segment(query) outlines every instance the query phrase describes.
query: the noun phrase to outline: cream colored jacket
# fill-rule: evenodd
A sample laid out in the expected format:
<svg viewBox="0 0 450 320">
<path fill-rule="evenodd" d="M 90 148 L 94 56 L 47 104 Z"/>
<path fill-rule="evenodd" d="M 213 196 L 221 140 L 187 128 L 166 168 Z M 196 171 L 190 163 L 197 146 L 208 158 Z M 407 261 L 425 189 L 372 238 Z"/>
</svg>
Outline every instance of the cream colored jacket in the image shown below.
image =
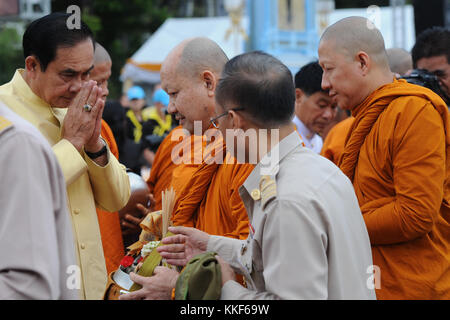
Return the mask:
<svg viewBox="0 0 450 320">
<path fill-rule="evenodd" d="M 69 141 L 61 138 L 61 128 L 67 109 L 53 108 L 33 93 L 21 75 L 23 70 L 18 69 L 10 82 L 0 87 L 0 100 L 11 109 L 34 125 L 47 139 L 52 147 L 64 174 L 67 191 L 69 211 L 71 215 L 79 265 L 81 270 L 81 277 L 80 286 L 82 299 L 101 299 L 107 282 L 107 275 L 98 221 L 96 211 L 96 206 L 107 211 L 113 212 L 119 210 L 126 205 L 130 195 L 129 181 L 126 170 L 108 150 L 108 164 L 104 167 L 100 167 L 89 158 L 84 152 L 80 153 Z"/>
</svg>

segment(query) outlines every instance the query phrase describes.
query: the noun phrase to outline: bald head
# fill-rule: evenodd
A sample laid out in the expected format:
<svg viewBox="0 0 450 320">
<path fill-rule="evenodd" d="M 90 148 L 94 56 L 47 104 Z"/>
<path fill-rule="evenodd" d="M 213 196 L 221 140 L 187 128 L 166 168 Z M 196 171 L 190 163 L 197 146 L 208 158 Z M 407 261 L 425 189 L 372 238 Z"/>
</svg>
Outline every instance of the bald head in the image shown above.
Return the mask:
<svg viewBox="0 0 450 320">
<path fill-rule="evenodd" d="M 334 102 L 340 107 L 346 110 L 351 110 L 358 105 L 373 92 L 384 85 L 392 82 L 394 77 L 389 67 L 383 38 L 381 34 L 369 20 L 361 17 L 350 17 L 339 21 L 328 28 L 323 35 L 318 48 L 319 62 L 323 70 L 322 81 L 322 88 L 328 91 Z"/>
<path fill-rule="evenodd" d="M 387 55 L 391 71 L 400 75 L 404 75 L 405 73 L 413 68 L 412 56 L 409 52 L 401 48 L 391 48 L 387 50 Z"/>
<path fill-rule="evenodd" d="M 174 115 L 181 125 L 190 132 L 194 134 L 194 122 L 201 121 L 202 125 L 202 132 L 206 131 L 210 125 L 210 118 L 214 117 L 215 107 L 215 89 L 222 70 L 228 60 L 227 56 L 219 46 L 213 41 L 207 38 L 192 38 L 184 41 L 178 45 L 171 51 L 162 64 L 160 76 L 162 88 L 169 94 L 170 98 L 168 112 Z"/>
<path fill-rule="evenodd" d="M 389 68 L 385 47 L 384 39 L 381 33 L 370 20 L 362 17 L 358 17 L 353 17 L 345 18 L 328 27 L 322 36 L 320 42 L 332 42 L 336 50 L 338 50 L 350 59 L 354 59 L 357 54 L 362 51 L 366 53 L 378 67 L 385 69 Z"/>
<path fill-rule="evenodd" d="M 101 64 L 107 62 L 111 62 L 111 58 L 109 54 L 104 47 L 97 42 L 96 41 L 95 46 L 94 61 L 94 65 Z"/>
<path fill-rule="evenodd" d="M 200 37 L 198 38 L 188 39 L 179 44 L 171 53 L 168 57 L 175 59 L 170 61 L 176 63 L 177 67 L 177 71 L 185 74 L 190 77 L 191 76 L 198 75 L 205 70 L 208 70 L 219 76 L 224 66 L 228 60 L 228 58 L 224 52 L 217 43 L 207 38 Z"/>
</svg>

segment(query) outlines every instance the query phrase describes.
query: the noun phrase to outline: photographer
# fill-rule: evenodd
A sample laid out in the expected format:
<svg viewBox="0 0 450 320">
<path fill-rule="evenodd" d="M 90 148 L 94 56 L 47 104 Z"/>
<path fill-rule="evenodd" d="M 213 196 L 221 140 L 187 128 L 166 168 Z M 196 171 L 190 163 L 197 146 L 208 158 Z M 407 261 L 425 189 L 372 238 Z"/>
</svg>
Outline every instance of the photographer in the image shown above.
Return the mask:
<svg viewBox="0 0 450 320">
<path fill-rule="evenodd" d="M 439 85 L 442 91 L 445 93 L 446 97 L 450 96 L 450 29 L 441 27 L 433 27 L 424 31 L 418 36 L 415 44 L 412 50 L 413 68 L 424 69 L 435 75 L 438 79 Z M 446 100 L 448 106 L 450 101 Z"/>
<path fill-rule="evenodd" d="M 450 98 L 440 85 L 438 77 L 434 74 L 424 69 L 413 69 L 409 74 L 402 77 L 403 80 L 404 78 L 407 82 L 425 87 L 433 91 L 441 97 L 448 106 L 450 105 Z"/>
</svg>

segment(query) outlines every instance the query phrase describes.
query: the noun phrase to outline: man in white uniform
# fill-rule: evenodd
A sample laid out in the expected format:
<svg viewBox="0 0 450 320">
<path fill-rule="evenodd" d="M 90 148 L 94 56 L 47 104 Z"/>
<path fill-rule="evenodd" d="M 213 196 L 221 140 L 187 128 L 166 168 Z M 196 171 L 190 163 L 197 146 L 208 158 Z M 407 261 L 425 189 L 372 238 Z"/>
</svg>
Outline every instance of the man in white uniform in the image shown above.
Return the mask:
<svg viewBox="0 0 450 320">
<path fill-rule="evenodd" d="M 333 164 L 302 145 L 302 141 L 291 122 L 295 98 L 292 77 L 287 67 L 270 55 L 256 52 L 238 56 L 227 63 L 216 91 L 216 112 L 219 117 L 219 128 L 223 135 L 230 128 L 237 136 L 248 130 L 259 132 L 257 145 L 265 144 L 260 130 L 267 130 L 268 142 L 277 131 L 279 138 L 276 144 L 266 142 L 268 153 L 258 153 L 259 162 L 239 191 L 248 213 L 250 223 L 250 235 L 245 241 L 216 236 L 211 236 L 194 228 L 176 227 L 168 229 L 178 235 L 162 240 L 166 245 L 157 249 L 169 264 L 184 265 L 195 255 L 207 251 L 217 252 L 222 266 L 222 299 L 375 299 L 375 293 L 368 280 L 373 275 L 367 273 L 372 267 L 371 249 L 367 230 L 350 180 Z M 244 287 L 235 280 L 235 273 L 243 274 L 248 287 Z M 251 143 L 241 146 L 248 156 Z"/>
<path fill-rule="evenodd" d="M 9 299 L 77 299 L 80 292 L 76 289 L 77 275 L 75 250 L 70 219 L 67 211 L 65 181 L 61 170 L 49 144 L 36 128 L 0 103 L 0 261 L 0 300 Z M 68 287 L 68 282 L 74 286 Z M 73 281 L 68 277 L 73 277 Z"/>
</svg>

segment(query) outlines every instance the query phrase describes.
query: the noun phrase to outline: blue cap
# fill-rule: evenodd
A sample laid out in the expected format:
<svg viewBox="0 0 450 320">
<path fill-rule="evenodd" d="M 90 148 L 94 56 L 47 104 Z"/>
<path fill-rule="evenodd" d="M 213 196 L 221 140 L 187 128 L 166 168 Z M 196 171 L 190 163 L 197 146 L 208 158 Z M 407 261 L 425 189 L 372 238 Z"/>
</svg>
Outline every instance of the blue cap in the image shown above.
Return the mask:
<svg viewBox="0 0 450 320">
<path fill-rule="evenodd" d="M 169 105 L 170 98 L 168 94 L 162 89 L 159 89 L 155 91 L 153 95 L 153 102 L 155 103 L 159 102 L 160 103 L 166 107 Z"/>
<path fill-rule="evenodd" d="M 133 86 L 128 90 L 127 95 L 129 100 L 138 99 L 144 99 L 145 97 L 145 93 L 143 89 L 141 87 L 137 86 Z"/>
</svg>

